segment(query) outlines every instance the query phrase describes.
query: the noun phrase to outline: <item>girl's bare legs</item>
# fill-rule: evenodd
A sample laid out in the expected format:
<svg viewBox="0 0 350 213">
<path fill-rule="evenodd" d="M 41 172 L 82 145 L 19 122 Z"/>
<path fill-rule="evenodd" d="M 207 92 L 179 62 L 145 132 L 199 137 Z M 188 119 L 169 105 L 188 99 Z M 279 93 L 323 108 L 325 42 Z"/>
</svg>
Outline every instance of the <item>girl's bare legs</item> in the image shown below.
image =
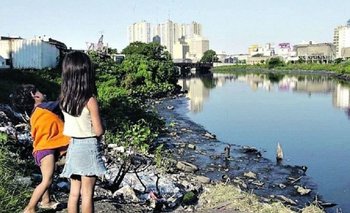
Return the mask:
<svg viewBox="0 0 350 213">
<path fill-rule="evenodd" d="M 30 213 L 35 212 L 35 207 L 41 198 L 45 199 L 42 201 L 46 202 L 46 200 L 49 200 L 49 194 L 48 190 L 52 182 L 55 166 L 55 159 L 53 154 L 52 154 L 45 156 L 41 161 L 41 167 L 40 167 L 42 175 L 42 180 L 40 184 L 36 187 L 33 193 L 29 203 L 25 209 L 24 212 L 26 213 Z"/>
<path fill-rule="evenodd" d="M 50 202 L 50 198 L 49 189 L 47 189 L 42 196 L 41 203 L 45 204 L 49 204 Z"/>
<path fill-rule="evenodd" d="M 68 202 L 68 213 L 78 213 L 79 211 L 79 202 L 81 186 L 81 180 L 79 176 L 73 175 L 70 180 L 71 180 L 70 184 L 70 192 Z"/>
<path fill-rule="evenodd" d="M 90 213 L 94 212 L 94 203 L 93 199 L 94 193 L 94 189 L 96 181 L 96 177 L 94 176 L 82 176 L 82 187 L 81 191 L 82 195 L 82 213 Z"/>
</svg>

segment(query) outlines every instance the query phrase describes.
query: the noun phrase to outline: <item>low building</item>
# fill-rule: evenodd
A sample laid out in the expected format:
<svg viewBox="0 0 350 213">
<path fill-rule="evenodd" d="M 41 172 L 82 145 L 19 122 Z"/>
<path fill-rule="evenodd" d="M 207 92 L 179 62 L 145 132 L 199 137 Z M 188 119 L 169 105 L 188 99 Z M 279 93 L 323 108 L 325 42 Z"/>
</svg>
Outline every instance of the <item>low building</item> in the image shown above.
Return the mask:
<svg viewBox="0 0 350 213">
<path fill-rule="evenodd" d="M 172 56 L 174 61 L 185 61 L 185 60 L 189 53 L 190 49 L 189 45 L 186 42 L 184 38 L 183 39 L 179 39 L 178 41 L 174 43 L 173 50 L 173 54 Z"/>
<path fill-rule="evenodd" d="M 335 59 L 336 57 L 336 46 L 331 43 L 321 43 L 313 44 L 310 42 L 309 44 L 305 44 L 295 45 L 294 48 L 296 52 L 298 59 L 306 62 L 321 63 L 329 63 Z"/>
<path fill-rule="evenodd" d="M 264 47 L 261 46 L 257 44 L 250 45 L 248 48 L 248 54 L 251 56 L 271 56 L 275 55 L 275 51 L 274 47 L 272 43 L 266 43 Z"/>
<path fill-rule="evenodd" d="M 193 37 L 185 40 L 188 44 L 189 48 L 189 53 L 187 58 L 191 59 L 191 60 L 196 62 L 201 60 L 202 57 L 207 50 L 209 50 L 209 40 L 204 38 L 201 36 L 196 35 L 196 36 Z"/>
<path fill-rule="evenodd" d="M 225 60 L 230 57 L 224 52 L 220 52 L 222 53 L 217 53 L 216 55 L 218 59 L 219 62 L 225 63 Z"/>
<path fill-rule="evenodd" d="M 55 68 L 59 63 L 62 55 L 62 51 L 67 48 L 63 43 L 52 39 L 46 40 L 40 37 L 32 39 L 25 39 L 18 37 L 0 37 L 0 55 L 5 61 L 5 66 L 15 69 L 34 69 Z"/>
<path fill-rule="evenodd" d="M 271 58 L 272 57 L 266 56 L 251 56 L 247 58 L 247 62 L 246 63 L 250 65 L 261 64 L 267 63 L 266 62 L 267 60 Z"/>
<path fill-rule="evenodd" d="M 348 59 L 350 59 L 350 47 L 346 47 L 348 48 L 342 48 L 341 54 L 343 58 Z"/>
</svg>

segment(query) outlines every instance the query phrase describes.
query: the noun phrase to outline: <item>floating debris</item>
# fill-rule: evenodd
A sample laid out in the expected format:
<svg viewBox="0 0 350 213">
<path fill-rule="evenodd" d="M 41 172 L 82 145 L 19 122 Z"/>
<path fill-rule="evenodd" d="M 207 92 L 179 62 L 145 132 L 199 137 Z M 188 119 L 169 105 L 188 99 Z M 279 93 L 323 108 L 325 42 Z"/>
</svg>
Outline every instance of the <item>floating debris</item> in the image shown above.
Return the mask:
<svg viewBox="0 0 350 213">
<path fill-rule="evenodd" d="M 295 189 L 296 187 L 297 192 L 301 195 L 306 195 L 310 193 L 311 191 L 311 189 L 308 189 L 301 186 L 296 186 L 298 185 L 294 186 Z"/>
<path fill-rule="evenodd" d="M 257 178 L 257 175 L 254 173 L 250 171 L 246 173 L 244 173 L 244 177 L 255 179 Z"/>
<path fill-rule="evenodd" d="M 208 132 L 207 131 L 204 135 L 204 137 L 211 139 L 216 139 L 216 135 Z"/>
<path fill-rule="evenodd" d="M 174 106 L 167 106 L 168 111 L 169 110 L 173 110 L 174 108 Z"/>
</svg>

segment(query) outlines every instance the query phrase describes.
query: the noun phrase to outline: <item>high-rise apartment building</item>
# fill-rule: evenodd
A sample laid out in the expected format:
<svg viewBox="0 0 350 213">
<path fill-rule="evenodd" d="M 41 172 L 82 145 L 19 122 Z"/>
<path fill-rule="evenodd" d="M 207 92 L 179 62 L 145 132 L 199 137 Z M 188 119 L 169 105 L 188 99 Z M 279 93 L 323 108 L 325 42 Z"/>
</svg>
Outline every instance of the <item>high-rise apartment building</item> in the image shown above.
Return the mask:
<svg viewBox="0 0 350 213">
<path fill-rule="evenodd" d="M 181 24 L 175 23 L 168 19 L 165 23 L 157 24 L 152 26 L 148 23 L 144 21 L 139 23 L 135 23 L 129 27 L 129 42 L 140 41 L 147 43 L 155 40 L 160 41 L 160 44 L 166 47 L 166 48 L 172 55 L 177 57 L 182 54 L 184 60 L 186 54 L 185 53 L 189 52 L 191 56 L 196 56 L 196 58 L 203 54 L 202 50 L 207 51 L 209 48 L 209 40 L 202 38 L 202 27 L 200 23 L 194 22 L 187 24 Z"/>
<path fill-rule="evenodd" d="M 152 34 L 152 37 L 159 35 L 161 41 L 161 45 L 165 46 L 170 53 L 173 54 L 174 48 L 173 48 L 175 43 L 177 43 L 179 39 L 189 39 L 194 37 L 195 36 L 201 36 L 202 34 L 202 25 L 196 22 L 192 22 L 191 24 L 181 24 L 175 23 L 170 20 L 167 20 L 167 22 L 153 26 L 151 36 Z"/>
<path fill-rule="evenodd" d="M 333 44 L 335 45 L 336 49 L 336 57 L 338 58 L 342 58 L 343 56 L 342 52 L 343 48 L 349 48 L 350 46 L 350 20 L 348 20 L 346 26 L 339 26 L 334 29 L 334 33 Z"/>
<path fill-rule="evenodd" d="M 165 46 L 168 51 L 172 54 L 173 52 L 173 46 L 176 38 L 175 35 L 175 26 L 173 22 L 169 20 L 167 22 L 159 25 L 159 35 L 161 39 L 161 45 Z"/>
<path fill-rule="evenodd" d="M 200 24 L 196 22 L 192 22 L 191 24 L 182 24 L 183 30 L 183 36 L 186 36 L 188 38 L 196 36 L 196 35 L 201 36 L 202 36 L 202 28 L 201 24 Z"/>
<path fill-rule="evenodd" d="M 149 23 L 145 21 L 141 21 L 143 22 L 135 23 L 134 23 L 128 27 L 128 31 L 129 43 L 130 43 L 138 41 L 146 43 L 148 43 L 152 41 L 151 38 L 151 32 L 150 23 Z"/>
</svg>

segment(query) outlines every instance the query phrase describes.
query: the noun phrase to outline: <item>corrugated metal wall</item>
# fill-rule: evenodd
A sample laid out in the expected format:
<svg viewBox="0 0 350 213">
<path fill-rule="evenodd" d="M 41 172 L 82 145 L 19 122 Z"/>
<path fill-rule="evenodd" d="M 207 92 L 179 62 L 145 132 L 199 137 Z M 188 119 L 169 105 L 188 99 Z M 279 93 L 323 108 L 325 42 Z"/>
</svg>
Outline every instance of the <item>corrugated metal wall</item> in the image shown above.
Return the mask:
<svg viewBox="0 0 350 213">
<path fill-rule="evenodd" d="M 0 40 L 0 56 L 1 56 L 6 59 L 10 58 L 9 57 L 9 41 L 7 40 Z"/>
<path fill-rule="evenodd" d="M 30 68 L 37 69 L 52 68 L 56 67 L 58 62 L 59 56 L 59 50 L 55 46 L 43 41 L 39 40 L 32 40 L 16 39 L 11 40 L 6 40 L 0 41 L 0 55 L 5 58 L 9 59 L 10 57 L 9 53 L 12 52 L 12 62 L 13 68 L 18 69 L 26 69 Z"/>
</svg>

